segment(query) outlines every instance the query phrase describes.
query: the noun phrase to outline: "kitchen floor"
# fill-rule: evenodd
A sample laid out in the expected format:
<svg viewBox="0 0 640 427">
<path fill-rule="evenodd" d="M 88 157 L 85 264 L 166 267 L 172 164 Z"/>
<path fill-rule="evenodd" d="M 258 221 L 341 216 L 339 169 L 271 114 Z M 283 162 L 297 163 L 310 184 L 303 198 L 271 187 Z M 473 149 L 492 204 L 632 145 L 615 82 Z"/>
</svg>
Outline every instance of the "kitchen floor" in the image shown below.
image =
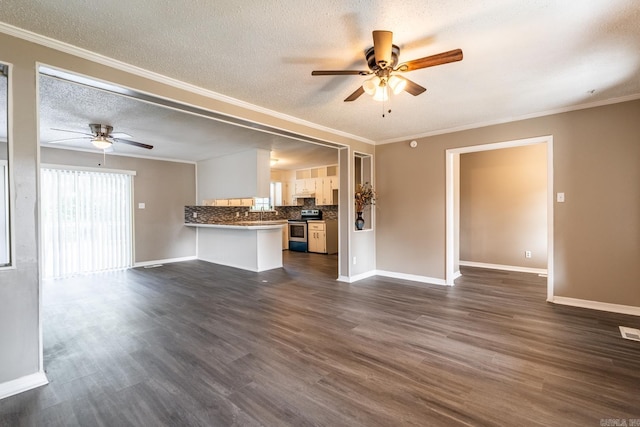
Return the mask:
<svg viewBox="0 0 640 427">
<path fill-rule="evenodd" d="M 620 339 L 618 324 L 638 328 L 637 317 L 546 304 L 544 280 L 535 275 L 466 268 L 455 287 L 434 286 L 376 276 L 351 284 L 337 282 L 337 257 L 285 251 L 285 268 L 256 273 L 195 261 L 46 282 L 44 289 L 43 323 L 45 368 L 51 384 L 0 401 L 0 425 L 75 425 L 152 426 L 169 425 L 271 426 L 522 425 L 602 425 L 603 420 L 640 418 L 640 347 L 637 342 Z"/>
</svg>

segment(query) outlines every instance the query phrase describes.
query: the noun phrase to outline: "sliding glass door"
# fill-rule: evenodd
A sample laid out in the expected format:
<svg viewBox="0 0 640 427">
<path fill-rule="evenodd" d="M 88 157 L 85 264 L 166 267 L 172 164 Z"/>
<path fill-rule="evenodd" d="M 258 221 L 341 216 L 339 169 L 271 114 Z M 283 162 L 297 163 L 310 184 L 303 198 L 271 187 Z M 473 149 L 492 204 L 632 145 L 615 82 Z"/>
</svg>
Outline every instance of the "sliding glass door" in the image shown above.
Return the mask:
<svg viewBox="0 0 640 427">
<path fill-rule="evenodd" d="M 132 193 L 132 178 L 130 174 L 42 168 L 41 173 L 42 234 L 43 278 L 58 278 L 81 274 L 126 268 L 132 266 L 132 209 L 131 205 Z"/>
</svg>

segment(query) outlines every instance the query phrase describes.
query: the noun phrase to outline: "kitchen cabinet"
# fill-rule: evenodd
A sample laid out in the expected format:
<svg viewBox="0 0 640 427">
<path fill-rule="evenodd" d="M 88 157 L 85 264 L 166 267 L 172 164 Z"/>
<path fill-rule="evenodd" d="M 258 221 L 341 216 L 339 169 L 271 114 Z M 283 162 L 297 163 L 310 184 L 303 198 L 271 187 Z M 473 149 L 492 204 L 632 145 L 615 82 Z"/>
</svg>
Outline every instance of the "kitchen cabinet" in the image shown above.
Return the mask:
<svg viewBox="0 0 640 427">
<path fill-rule="evenodd" d="M 338 199 L 339 179 L 336 175 L 331 177 L 317 178 L 316 185 L 315 200 L 316 198 L 315 204 L 320 206 L 321 205 L 338 205 Z"/>
<path fill-rule="evenodd" d="M 254 201 L 253 198 L 241 198 L 236 199 L 228 199 L 228 206 L 235 206 L 233 207 L 245 206 L 247 207 L 252 206 Z"/>
<path fill-rule="evenodd" d="M 295 194 L 311 194 L 315 193 L 316 189 L 316 178 L 306 178 L 304 179 L 296 179 L 295 184 Z"/>
<path fill-rule="evenodd" d="M 331 254 L 337 253 L 338 243 L 338 226 L 336 220 L 308 220 L 308 252 Z"/>
<path fill-rule="evenodd" d="M 314 223 L 308 222 L 308 252 L 326 253 L 326 232 L 324 223 Z"/>
</svg>

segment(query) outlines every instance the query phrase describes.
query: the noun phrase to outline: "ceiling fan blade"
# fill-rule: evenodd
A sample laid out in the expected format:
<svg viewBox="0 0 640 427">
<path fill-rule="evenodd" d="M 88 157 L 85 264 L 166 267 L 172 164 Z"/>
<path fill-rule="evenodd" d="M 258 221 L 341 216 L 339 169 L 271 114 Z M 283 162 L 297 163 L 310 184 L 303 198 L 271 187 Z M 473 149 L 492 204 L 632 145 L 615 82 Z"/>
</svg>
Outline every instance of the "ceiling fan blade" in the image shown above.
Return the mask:
<svg viewBox="0 0 640 427">
<path fill-rule="evenodd" d="M 123 143 L 129 145 L 135 146 L 147 149 L 152 149 L 153 147 L 154 146 L 150 145 L 134 141 L 123 139 L 118 138 L 114 138 L 114 142 L 115 141 L 119 143 Z"/>
<path fill-rule="evenodd" d="M 73 137 L 75 138 L 70 138 L 58 139 L 50 141 L 44 141 L 49 144 L 54 144 L 62 142 L 70 141 L 74 141 L 87 140 L 91 138 L 89 137 Z"/>
<path fill-rule="evenodd" d="M 312 76 L 317 76 L 338 75 L 367 75 L 371 73 L 367 71 L 347 70 L 320 70 L 318 71 L 312 71 Z"/>
<path fill-rule="evenodd" d="M 92 137 L 95 135 L 88 133 L 62 129 L 56 128 L 51 128 L 51 130 L 65 132 L 69 133 L 73 133 L 87 136 Z"/>
<path fill-rule="evenodd" d="M 390 31 L 381 31 L 377 30 L 373 32 L 374 51 L 376 64 L 378 64 L 381 68 L 385 68 L 391 63 L 392 55 L 392 41 L 393 33 Z"/>
<path fill-rule="evenodd" d="M 344 102 L 348 102 L 356 100 L 359 97 L 365 92 L 362 86 L 360 86 L 360 87 L 345 99 Z"/>
<path fill-rule="evenodd" d="M 115 132 L 108 135 L 111 138 L 132 138 L 132 136 L 128 134 L 119 132 Z"/>
<path fill-rule="evenodd" d="M 404 90 L 414 96 L 420 95 L 422 93 L 426 91 L 426 88 L 425 88 L 410 80 L 405 78 L 406 82 L 406 86 L 405 86 Z"/>
<path fill-rule="evenodd" d="M 406 62 L 397 67 L 397 71 L 410 71 L 444 64 L 459 61 L 463 59 L 463 54 L 461 48 L 430 56 Z"/>
</svg>

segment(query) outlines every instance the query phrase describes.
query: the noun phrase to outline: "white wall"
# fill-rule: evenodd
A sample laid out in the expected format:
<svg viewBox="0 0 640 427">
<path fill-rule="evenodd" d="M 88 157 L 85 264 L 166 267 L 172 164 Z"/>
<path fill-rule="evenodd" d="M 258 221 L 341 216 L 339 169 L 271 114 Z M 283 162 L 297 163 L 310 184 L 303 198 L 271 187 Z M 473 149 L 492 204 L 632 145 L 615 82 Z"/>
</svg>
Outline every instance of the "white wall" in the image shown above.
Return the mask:
<svg viewBox="0 0 640 427">
<path fill-rule="evenodd" d="M 198 188 L 197 203 L 201 204 L 206 199 L 240 198 L 263 197 L 269 197 L 270 169 L 270 151 L 262 149 L 255 149 L 229 155 L 222 156 L 198 162 L 197 167 L 197 184 Z"/>
</svg>

